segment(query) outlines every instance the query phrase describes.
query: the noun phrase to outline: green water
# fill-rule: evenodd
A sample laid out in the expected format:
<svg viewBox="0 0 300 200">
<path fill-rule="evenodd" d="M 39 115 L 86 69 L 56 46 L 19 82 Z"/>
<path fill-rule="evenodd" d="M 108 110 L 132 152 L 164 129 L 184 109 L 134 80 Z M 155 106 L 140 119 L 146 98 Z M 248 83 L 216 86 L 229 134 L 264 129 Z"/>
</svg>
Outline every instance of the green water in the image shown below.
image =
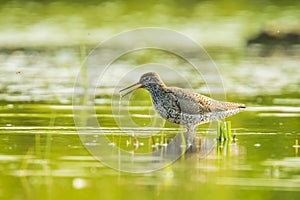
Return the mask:
<svg viewBox="0 0 300 200">
<path fill-rule="evenodd" d="M 299 97 L 294 93 L 279 95 L 250 95 L 228 94 L 228 99 L 245 103 L 248 108 L 243 112 L 230 118 L 232 125 L 232 133 L 237 137 L 235 142 L 226 141 L 217 143 L 207 157 L 199 159 L 196 153 L 182 158 L 165 168 L 151 173 L 131 174 L 119 172 L 104 165 L 93 157 L 82 143 L 74 125 L 72 105 L 67 101 L 71 98 L 52 92 L 46 97 L 53 103 L 42 100 L 38 103 L 23 100 L 22 96 L 29 96 L 30 90 L 26 91 L 7 93 L 7 99 L 20 96 L 21 101 L 1 101 L 0 158 L 1 165 L 0 194 L 2 199 L 92 199 L 107 198 L 114 199 L 139 197 L 144 199 L 169 198 L 175 199 L 204 197 L 209 199 L 222 198 L 242 198 L 246 195 L 250 199 L 280 199 L 285 198 L 296 199 L 300 188 L 299 129 Z M 111 97 L 104 93 L 100 99 L 104 100 L 96 105 L 97 116 L 109 139 L 117 144 L 124 150 L 139 153 L 154 150 L 150 145 L 155 143 L 152 138 L 144 138 L 138 139 L 139 144 L 144 144 L 136 148 L 133 142 L 142 131 L 134 129 L 136 136 L 125 135 L 118 131 L 109 101 Z M 171 138 L 179 131 L 185 131 L 177 126 L 167 123 L 154 140 L 159 143 L 163 143 L 168 140 L 162 140 L 161 135 L 167 138 Z M 145 106 L 135 106 L 134 113 L 147 114 L 151 108 L 149 96 L 142 91 L 142 97 L 135 97 L 135 102 Z M 203 137 L 208 129 L 211 134 L 216 134 L 216 129 L 203 125 L 198 128 L 197 137 Z M 134 120 L 142 126 L 143 122 L 147 123 L 149 119 L 135 115 Z M 23 70 L 20 76 L 26 76 Z M 39 99 L 45 94 L 38 94 Z M 63 104 L 58 102 L 64 99 Z M 43 81 L 49 80 L 44 77 Z M 47 73 L 46 77 L 52 75 Z"/>
<path fill-rule="evenodd" d="M 164 198 L 195 198 L 199 197 L 212 198 L 240 198 L 246 195 L 251 199 L 270 198 L 270 199 L 287 197 L 296 199 L 300 187 L 299 176 L 299 167 L 300 163 L 297 143 L 299 138 L 299 108 L 289 105 L 275 107 L 270 105 L 260 105 L 256 107 L 249 106 L 249 110 L 231 118 L 232 124 L 232 130 L 238 140 L 234 142 L 220 142 L 205 159 L 198 159 L 197 154 L 187 158 L 178 160 L 173 164 L 163 169 L 151 173 L 133 174 L 122 173 L 105 166 L 93 158 L 82 144 L 74 127 L 72 115 L 72 106 L 39 104 L 24 104 L 20 103 L 8 104 L 3 102 L 1 108 L 1 128 L 0 132 L 1 148 L 1 198 L 6 199 L 63 199 L 67 198 L 76 199 L 119 198 L 134 198 L 140 195 L 143 199 Z M 121 145 L 126 150 L 126 141 L 130 140 L 131 136 L 122 136 Z M 200 127 L 196 133 L 200 136 L 205 132 L 206 128 Z M 105 129 L 113 135 L 116 130 L 109 126 Z M 127 150 L 139 151 L 130 143 Z M 167 128 L 163 133 L 172 135 L 174 133 Z"/>
<path fill-rule="evenodd" d="M 251 48 L 245 47 L 247 38 L 267 27 L 272 31 L 300 31 L 294 29 L 299 26 L 299 3 L 283 3 L 275 1 L 255 2 L 241 1 L 235 4 L 230 1 L 177 2 L 167 1 L 142 6 L 133 1 L 126 2 L 120 1 L 89 1 L 84 4 L 77 2 L 60 1 L 39 3 L 38 1 L 5 1 L 0 7 L 0 147 L 0 199 L 186 199 L 298 199 L 300 192 L 300 112 L 299 45 L 290 51 L 271 49 L 269 56 L 261 56 L 259 47 Z M 215 125 L 205 124 L 198 127 L 196 133 L 198 148 L 193 152 L 189 152 L 161 169 L 142 173 L 123 173 L 98 160 L 105 153 L 100 151 L 92 155 L 90 150 L 98 145 L 100 134 L 107 138 L 104 148 L 118 147 L 122 150 L 129 153 L 130 157 L 125 157 L 126 166 L 137 167 L 138 170 L 146 169 L 157 166 L 150 156 L 138 156 L 165 148 L 177 134 L 185 133 L 185 129 L 162 120 L 155 113 L 148 93 L 143 90 L 136 91 L 129 99 L 131 103 L 116 113 L 116 104 L 111 102 L 122 100 L 116 95 L 116 82 L 125 87 L 137 81 L 141 73 L 134 68 L 149 63 L 160 63 L 174 67 L 170 73 L 165 68 L 155 67 L 149 69 L 160 72 L 167 85 L 191 88 L 195 91 L 210 95 L 207 84 L 183 59 L 160 51 L 142 50 L 123 55 L 112 64 L 113 71 L 108 70 L 95 91 L 95 116 L 102 128 L 88 125 L 86 135 L 79 133 L 81 127 L 75 127 L 72 99 L 76 78 L 85 74 L 78 74 L 86 56 L 98 43 L 121 31 L 143 26 L 154 26 L 165 27 L 182 32 L 203 45 L 216 65 L 223 82 L 222 88 L 216 88 L 216 92 L 225 89 L 227 101 L 244 103 L 247 107 L 245 111 L 229 118 L 234 141 L 216 141 L 217 129 Z M 127 109 L 134 126 L 125 123 L 121 128 L 118 123 L 127 119 L 123 111 Z M 210 79 L 214 87 L 213 70 L 200 71 Z M 208 150 L 201 147 L 206 142 L 214 144 Z M 112 159 L 119 151 L 110 151 L 107 158 Z M 132 70 L 133 76 L 123 78 L 125 71 Z M 84 136 L 93 138 L 89 142 L 83 141 Z M 139 158 L 141 162 L 133 162 L 134 158 Z M 122 166 L 122 162 L 115 165 Z"/>
</svg>

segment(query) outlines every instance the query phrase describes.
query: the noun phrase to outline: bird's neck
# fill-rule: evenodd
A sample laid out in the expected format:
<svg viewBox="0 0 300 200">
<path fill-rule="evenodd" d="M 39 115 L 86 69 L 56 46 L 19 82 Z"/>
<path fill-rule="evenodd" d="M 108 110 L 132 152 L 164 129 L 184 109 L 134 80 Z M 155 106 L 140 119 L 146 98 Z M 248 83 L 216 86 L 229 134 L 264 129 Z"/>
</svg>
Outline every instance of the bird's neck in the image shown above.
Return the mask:
<svg viewBox="0 0 300 200">
<path fill-rule="evenodd" d="M 146 89 L 151 93 L 152 97 L 154 95 L 158 95 L 156 94 L 161 93 L 165 92 L 167 87 L 165 86 L 167 85 L 161 84 L 156 84 Z"/>
<path fill-rule="evenodd" d="M 153 85 L 150 87 L 146 89 L 150 92 L 152 100 L 152 101 L 155 107 L 157 108 L 161 107 L 159 105 L 164 103 L 162 102 L 163 98 L 166 94 L 166 88 L 168 88 L 164 85 L 160 85 L 156 84 L 157 85 Z"/>
</svg>

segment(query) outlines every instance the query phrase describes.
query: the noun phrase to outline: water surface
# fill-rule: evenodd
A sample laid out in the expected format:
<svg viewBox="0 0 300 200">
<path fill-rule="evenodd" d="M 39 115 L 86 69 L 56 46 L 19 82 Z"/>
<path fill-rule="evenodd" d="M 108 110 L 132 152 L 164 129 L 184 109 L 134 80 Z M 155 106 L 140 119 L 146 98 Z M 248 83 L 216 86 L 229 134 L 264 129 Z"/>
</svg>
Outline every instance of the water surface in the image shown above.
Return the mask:
<svg viewBox="0 0 300 200">
<path fill-rule="evenodd" d="M 245 60 L 234 65 L 227 60 L 217 60 L 224 80 L 228 100 L 245 103 L 248 107 L 245 111 L 228 119 L 232 124 L 232 133 L 237 137 L 235 141 L 216 142 L 212 150 L 204 157 L 200 157 L 198 152 L 181 157 L 174 163 L 152 173 L 132 174 L 119 172 L 98 161 L 86 148 L 86 144 L 82 143 L 74 124 L 71 97 L 74 78 L 80 67 L 71 66 L 77 54 L 75 49 L 65 49 L 50 55 L 38 53 L 39 60 L 28 61 L 26 52 L 19 51 L 12 54 L 2 54 L 1 74 L 8 74 L 12 78 L 8 79 L 1 75 L 2 94 L 1 99 L 0 160 L 1 164 L 0 195 L 3 199 L 44 199 L 72 198 L 93 199 L 106 197 L 113 198 L 134 198 L 139 195 L 146 199 L 161 198 L 192 198 L 202 196 L 208 198 L 239 198 L 246 195 L 250 198 L 261 199 L 285 198 L 296 199 L 300 188 L 299 129 L 299 108 L 300 100 L 296 89 L 300 83 L 295 74 L 297 58 L 284 58 L 290 66 L 289 69 L 271 66 L 272 57 L 260 61 L 260 70 L 268 69 L 270 78 L 258 77 L 263 75 L 257 72 L 256 81 L 251 81 L 252 74 L 245 73 L 246 65 L 254 61 Z M 113 88 L 108 85 L 99 88 L 95 102 L 96 115 L 102 127 L 102 131 L 110 141 L 107 146 L 116 145 L 134 156 L 141 153 L 150 152 L 165 145 L 178 133 L 185 132 L 184 128 L 166 122 L 164 127 L 142 128 L 155 117 L 149 95 L 144 91 L 137 92 L 131 98 L 130 110 L 133 119 L 141 128 L 128 128 L 126 134 L 117 127 L 116 118 L 121 117 L 113 113 L 111 104 Z M 216 136 L 217 131 L 213 126 L 203 125 L 197 129 L 197 137 L 203 140 L 208 134 Z M 50 59 L 45 68 L 38 64 L 44 59 Z M 90 127 L 92 134 L 98 134 L 94 127 Z M 65 62 L 65 68 L 55 67 Z M 231 87 L 231 82 L 235 82 L 236 87 Z M 229 73 L 228 67 L 234 69 Z M 280 80 L 272 84 L 273 80 Z M 258 66 L 254 62 L 253 67 Z M 285 77 L 290 77 L 287 81 Z"/>
</svg>

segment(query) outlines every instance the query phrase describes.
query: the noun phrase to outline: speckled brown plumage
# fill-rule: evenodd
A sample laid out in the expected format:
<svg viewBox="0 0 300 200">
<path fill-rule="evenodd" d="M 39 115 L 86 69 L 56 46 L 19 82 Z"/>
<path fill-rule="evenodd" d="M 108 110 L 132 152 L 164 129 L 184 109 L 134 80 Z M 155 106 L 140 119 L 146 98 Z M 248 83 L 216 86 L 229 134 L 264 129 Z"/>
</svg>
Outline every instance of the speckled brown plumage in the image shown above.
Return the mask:
<svg viewBox="0 0 300 200">
<path fill-rule="evenodd" d="M 237 113 L 241 111 L 245 108 L 244 104 L 235 103 L 218 101 L 203 95 L 187 90 L 181 88 L 173 87 L 167 87 L 160 78 L 158 74 L 154 72 L 149 72 L 142 75 L 139 82 L 120 91 L 121 92 L 134 86 L 137 87 L 124 95 L 142 87 L 150 92 L 152 98 L 153 104 L 157 112 L 165 119 L 171 122 L 178 124 L 185 125 L 189 130 L 193 130 L 197 125 L 205 123 L 212 121 L 220 120 Z"/>
</svg>

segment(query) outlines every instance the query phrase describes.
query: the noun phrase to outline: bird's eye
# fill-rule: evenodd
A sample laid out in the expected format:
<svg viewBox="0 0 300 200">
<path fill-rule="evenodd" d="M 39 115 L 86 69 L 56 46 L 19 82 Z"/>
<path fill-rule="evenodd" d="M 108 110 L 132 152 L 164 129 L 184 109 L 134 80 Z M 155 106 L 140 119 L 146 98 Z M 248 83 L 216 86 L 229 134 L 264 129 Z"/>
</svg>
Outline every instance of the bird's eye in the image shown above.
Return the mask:
<svg viewBox="0 0 300 200">
<path fill-rule="evenodd" d="M 150 77 L 146 77 L 145 76 L 144 81 L 149 82 L 150 81 Z"/>
</svg>

